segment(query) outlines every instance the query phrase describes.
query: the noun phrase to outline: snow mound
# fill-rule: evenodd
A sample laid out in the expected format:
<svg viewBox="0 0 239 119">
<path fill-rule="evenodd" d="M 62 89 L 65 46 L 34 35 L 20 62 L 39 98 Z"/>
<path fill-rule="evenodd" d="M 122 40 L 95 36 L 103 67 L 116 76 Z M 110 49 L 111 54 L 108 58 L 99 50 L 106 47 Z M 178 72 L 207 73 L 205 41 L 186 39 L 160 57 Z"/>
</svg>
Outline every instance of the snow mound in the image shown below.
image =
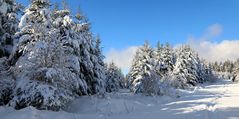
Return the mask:
<svg viewBox="0 0 239 119">
<path fill-rule="evenodd" d="M 100 98 L 97 96 L 84 96 L 70 103 L 69 104 L 65 111 L 72 113 L 88 114 L 92 114 L 115 115 L 126 114 L 134 112 L 143 111 L 144 108 L 147 107 L 153 106 L 167 101 L 173 98 L 171 98 L 167 96 L 155 96 L 155 97 L 140 95 L 138 94 L 124 93 L 120 93 L 106 94 L 106 98 Z"/>
</svg>

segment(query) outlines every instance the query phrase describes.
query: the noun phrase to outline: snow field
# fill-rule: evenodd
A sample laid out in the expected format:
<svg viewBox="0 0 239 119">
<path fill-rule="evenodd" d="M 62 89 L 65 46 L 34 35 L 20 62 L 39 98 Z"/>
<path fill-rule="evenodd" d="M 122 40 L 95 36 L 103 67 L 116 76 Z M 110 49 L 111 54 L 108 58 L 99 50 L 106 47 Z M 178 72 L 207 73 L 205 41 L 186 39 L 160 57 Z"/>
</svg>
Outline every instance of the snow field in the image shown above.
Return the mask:
<svg viewBox="0 0 239 119">
<path fill-rule="evenodd" d="M 103 98 L 96 95 L 92 96 L 84 96 L 77 99 L 68 104 L 68 106 L 63 110 L 59 112 L 37 110 L 32 107 L 28 107 L 24 109 L 17 111 L 10 107 L 0 107 L 0 111 L 1 119 L 10 119 L 14 118 L 23 119 L 27 118 L 32 119 L 49 119 L 53 118 L 64 119 L 76 119 L 80 118 L 89 119 L 120 119 L 124 118 L 129 119 L 157 119 L 161 118 L 180 119 L 186 119 L 190 118 L 197 119 L 239 119 L 239 102 L 238 104 L 239 96 L 239 83 L 234 84 L 229 81 L 223 81 L 212 84 L 203 85 L 194 89 L 190 91 L 182 90 L 177 90 L 180 98 L 171 97 L 167 96 L 146 96 L 139 94 L 133 94 L 126 90 L 122 90 L 118 93 L 109 93 Z"/>
</svg>

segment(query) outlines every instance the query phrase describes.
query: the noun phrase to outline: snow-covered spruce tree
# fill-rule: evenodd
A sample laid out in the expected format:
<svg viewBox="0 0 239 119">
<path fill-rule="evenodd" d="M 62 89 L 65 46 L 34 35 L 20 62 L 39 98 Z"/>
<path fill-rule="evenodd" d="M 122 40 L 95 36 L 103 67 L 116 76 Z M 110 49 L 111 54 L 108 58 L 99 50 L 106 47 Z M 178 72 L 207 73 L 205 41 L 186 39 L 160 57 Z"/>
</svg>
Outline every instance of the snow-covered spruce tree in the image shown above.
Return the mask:
<svg viewBox="0 0 239 119">
<path fill-rule="evenodd" d="M 198 76 L 197 72 L 198 68 L 198 61 L 197 63 L 195 52 L 189 47 L 191 46 L 184 45 L 186 46 L 181 46 L 177 51 L 177 58 L 173 73 L 174 77 L 174 81 L 173 86 L 177 87 L 178 88 L 185 88 L 191 85 L 191 86 L 195 86 L 197 84 L 198 80 L 197 78 Z"/>
<path fill-rule="evenodd" d="M 126 76 L 126 88 L 130 88 L 132 87 L 132 83 L 134 79 L 135 79 L 140 75 L 142 70 L 139 68 L 141 68 L 139 64 L 141 61 L 140 62 L 141 58 L 141 54 L 138 53 L 140 53 L 140 49 L 139 48 L 136 52 L 133 60 L 129 71 L 127 75 Z"/>
<path fill-rule="evenodd" d="M 156 57 L 157 67 L 156 69 L 158 74 L 162 77 L 166 75 L 168 73 L 173 71 L 174 65 L 174 57 L 173 50 L 170 46 L 169 43 L 165 43 L 167 44 L 165 46 L 158 44 L 157 52 Z"/>
<path fill-rule="evenodd" d="M 0 0 L 0 105 L 4 105 L 8 103 L 12 97 L 11 95 L 15 82 L 12 78 L 11 74 L 9 71 L 9 65 L 7 61 L 7 58 L 10 54 L 12 50 L 12 48 L 14 44 L 14 34 L 17 32 L 18 28 L 18 24 L 19 20 L 17 19 L 17 15 L 20 11 L 21 6 L 14 1 L 16 0 Z"/>
<path fill-rule="evenodd" d="M 79 95 L 89 94 L 87 93 L 88 87 L 85 79 L 80 76 L 82 75 L 81 68 L 81 60 L 82 62 L 81 53 L 82 48 L 81 46 L 85 40 L 84 38 L 80 37 L 77 31 L 76 32 L 76 27 L 78 27 L 77 23 L 76 23 L 71 19 L 70 12 L 69 10 L 59 10 L 54 12 L 54 20 L 53 24 L 55 28 L 59 30 L 58 32 L 59 34 L 58 40 L 60 40 L 62 44 L 62 46 L 64 50 L 65 59 L 66 67 L 73 73 L 78 77 L 78 81 L 75 81 L 76 82 L 78 82 L 79 88 L 73 91 Z M 81 29 L 83 28 L 79 28 L 77 29 Z M 73 81 L 74 84 L 74 80 L 71 80 Z"/>
<path fill-rule="evenodd" d="M 71 100 L 78 95 L 85 93 L 87 89 L 87 86 L 84 80 L 80 78 L 80 68 L 79 45 L 80 39 L 77 39 L 77 34 L 71 28 L 74 23 L 72 21 L 68 12 L 64 11 L 58 11 L 54 14 L 49 8 L 50 2 L 47 0 L 32 0 L 30 6 L 26 9 L 25 13 L 21 19 L 19 26 L 20 30 L 16 35 L 19 39 L 19 44 L 15 47 L 13 52 L 10 57 L 11 65 L 12 65 L 11 69 L 13 73 L 16 80 L 16 86 L 13 92 L 13 100 L 9 103 L 17 109 L 20 109 L 29 106 L 33 106 L 39 109 L 43 109 L 58 110 L 67 102 Z"/>
<path fill-rule="evenodd" d="M 155 55 L 155 59 L 154 57 L 156 64 L 156 71 L 159 76 L 163 77 L 163 72 L 162 74 L 161 70 L 163 66 L 161 65 L 163 65 L 162 60 L 162 56 L 163 46 L 164 48 L 163 44 L 162 44 L 158 41 Z"/>
<path fill-rule="evenodd" d="M 95 49 L 94 50 L 93 57 L 91 58 L 94 65 L 93 71 L 94 73 L 94 79 L 92 83 L 93 85 L 93 93 L 101 93 L 105 92 L 105 88 L 106 76 L 105 64 L 103 60 L 104 58 L 104 56 L 102 54 L 102 49 L 100 45 L 101 45 L 101 41 L 99 37 L 97 37 L 93 39 L 93 41 L 95 45 L 94 44 L 95 48 L 94 46 Z"/>
<path fill-rule="evenodd" d="M 143 93 L 149 95 L 153 95 L 158 94 L 160 93 L 159 86 L 159 78 L 157 74 L 156 73 L 155 69 L 154 54 L 154 50 L 150 47 L 148 43 L 146 42 L 143 47 L 142 47 L 137 50 L 136 55 L 134 58 L 133 63 L 129 72 L 128 76 L 127 76 L 130 83 L 130 87 L 133 92 L 136 93 Z"/>
<path fill-rule="evenodd" d="M 80 66 L 81 78 L 85 80 L 88 86 L 88 91 L 87 89 L 88 94 L 92 94 L 101 93 L 105 92 L 105 81 L 106 77 L 105 66 L 103 61 L 104 57 L 101 50 L 100 43 L 101 43 L 99 38 L 93 36 L 92 32 L 90 32 L 90 25 L 85 17 L 79 13 L 77 13 L 76 17 L 77 21 L 76 25 L 74 28 L 75 32 L 76 31 L 79 38 L 80 40 L 81 38 L 81 44 L 79 44 L 80 48 Z"/>
<path fill-rule="evenodd" d="M 109 92 L 115 92 L 124 87 L 124 77 L 120 69 L 120 68 L 117 67 L 114 62 L 110 62 L 112 63 L 109 63 L 107 67 L 106 80 L 106 91 Z"/>
<path fill-rule="evenodd" d="M 0 58 L 6 56 L 8 57 L 10 54 L 11 53 L 14 42 L 14 35 L 17 31 L 18 30 L 18 26 L 19 20 L 17 19 L 17 15 L 20 11 L 20 5 L 15 2 L 15 0 L 0 0 Z"/>
<path fill-rule="evenodd" d="M 200 59 L 197 53 L 196 52 L 195 56 L 197 71 L 196 69 L 197 76 L 196 74 L 197 78 L 196 76 L 197 80 L 197 82 L 200 83 L 202 83 L 206 81 L 207 80 L 206 71 L 206 67 L 205 60 Z"/>
</svg>

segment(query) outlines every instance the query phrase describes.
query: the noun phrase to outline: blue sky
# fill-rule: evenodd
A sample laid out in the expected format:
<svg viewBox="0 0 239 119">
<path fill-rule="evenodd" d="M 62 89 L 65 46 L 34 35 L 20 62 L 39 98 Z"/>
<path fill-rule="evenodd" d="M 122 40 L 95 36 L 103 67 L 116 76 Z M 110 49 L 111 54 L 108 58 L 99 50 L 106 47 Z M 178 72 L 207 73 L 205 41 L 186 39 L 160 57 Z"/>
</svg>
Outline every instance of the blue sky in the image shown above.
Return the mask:
<svg viewBox="0 0 239 119">
<path fill-rule="evenodd" d="M 125 49 L 132 47 L 142 45 L 147 39 L 154 47 L 159 39 L 162 43 L 167 42 L 173 45 L 175 45 L 188 42 L 188 38 L 192 37 L 197 40 L 204 36 L 210 27 L 214 25 L 219 26 L 220 33 L 211 37 L 206 38 L 213 44 L 217 43 L 220 44 L 225 40 L 234 41 L 239 39 L 239 0 L 67 0 L 73 14 L 76 12 L 79 5 L 83 12 L 89 19 L 92 24 L 92 29 L 94 33 L 99 34 L 102 40 L 102 43 L 104 54 L 110 57 L 107 52 L 123 53 Z M 26 0 L 17 0 L 22 3 L 26 4 Z M 53 3 L 57 1 L 58 2 L 60 0 L 52 0 Z M 115 60 L 113 57 L 109 60 Z"/>
<path fill-rule="evenodd" d="M 112 47 L 117 49 L 122 48 L 133 45 L 138 45 L 142 44 L 145 40 L 149 40 L 153 45 L 159 40 L 163 42 L 169 42 L 172 44 L 176 44 L 181 43 L 186 41 L 188 36 L 192 34 L 196 36 L 200 36 L 204 32 L 203 30 L 210 25 L 215 23 L 223 25 L 224 33 L 218 38 L 215 40 L 221 40 L 225 38 L 230 39 L 239 38 L 239 0 L 68 0 L 68 3 L 73 13 L 77 11 L 79 5 L 83 12 L 90 20 L 92 24 L 92 28 L 94 32 L 100 35 L 103 41 L 104 50 L 108 50 Z M 25 3 L 26 0 L 18 0 L 22 3 Z M 59 0 L 52 0 L 52 2 L 59 2 Z"/>
</svg>

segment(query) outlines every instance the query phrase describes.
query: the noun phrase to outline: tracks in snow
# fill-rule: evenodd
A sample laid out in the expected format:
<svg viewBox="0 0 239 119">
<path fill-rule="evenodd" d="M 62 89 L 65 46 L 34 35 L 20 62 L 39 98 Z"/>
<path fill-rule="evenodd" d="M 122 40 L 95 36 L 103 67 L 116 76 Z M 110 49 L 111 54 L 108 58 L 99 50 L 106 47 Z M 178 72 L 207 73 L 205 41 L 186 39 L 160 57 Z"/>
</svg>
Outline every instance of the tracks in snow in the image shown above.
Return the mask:
<svg viewBox="0 0 239 119">
<path fill-rule="evenodd" d="M 214 117 L 218 117 L 216 110 L 217 108 L 217 101 L 221 98 L 223 98 L 225 94 L 226 94 L 228 90 L 226 88 L 226 84 L 223 84 L 223 92 L 220 94 L 216 94 L 215 97 L 216 98 L 214 98 L 207 103 L 206 106 L 206 110 L 205 108 L 206 114 L 205 115 L 205 119 L 211 119 L 212 117 L 216 118 Z"/>
</svg>

